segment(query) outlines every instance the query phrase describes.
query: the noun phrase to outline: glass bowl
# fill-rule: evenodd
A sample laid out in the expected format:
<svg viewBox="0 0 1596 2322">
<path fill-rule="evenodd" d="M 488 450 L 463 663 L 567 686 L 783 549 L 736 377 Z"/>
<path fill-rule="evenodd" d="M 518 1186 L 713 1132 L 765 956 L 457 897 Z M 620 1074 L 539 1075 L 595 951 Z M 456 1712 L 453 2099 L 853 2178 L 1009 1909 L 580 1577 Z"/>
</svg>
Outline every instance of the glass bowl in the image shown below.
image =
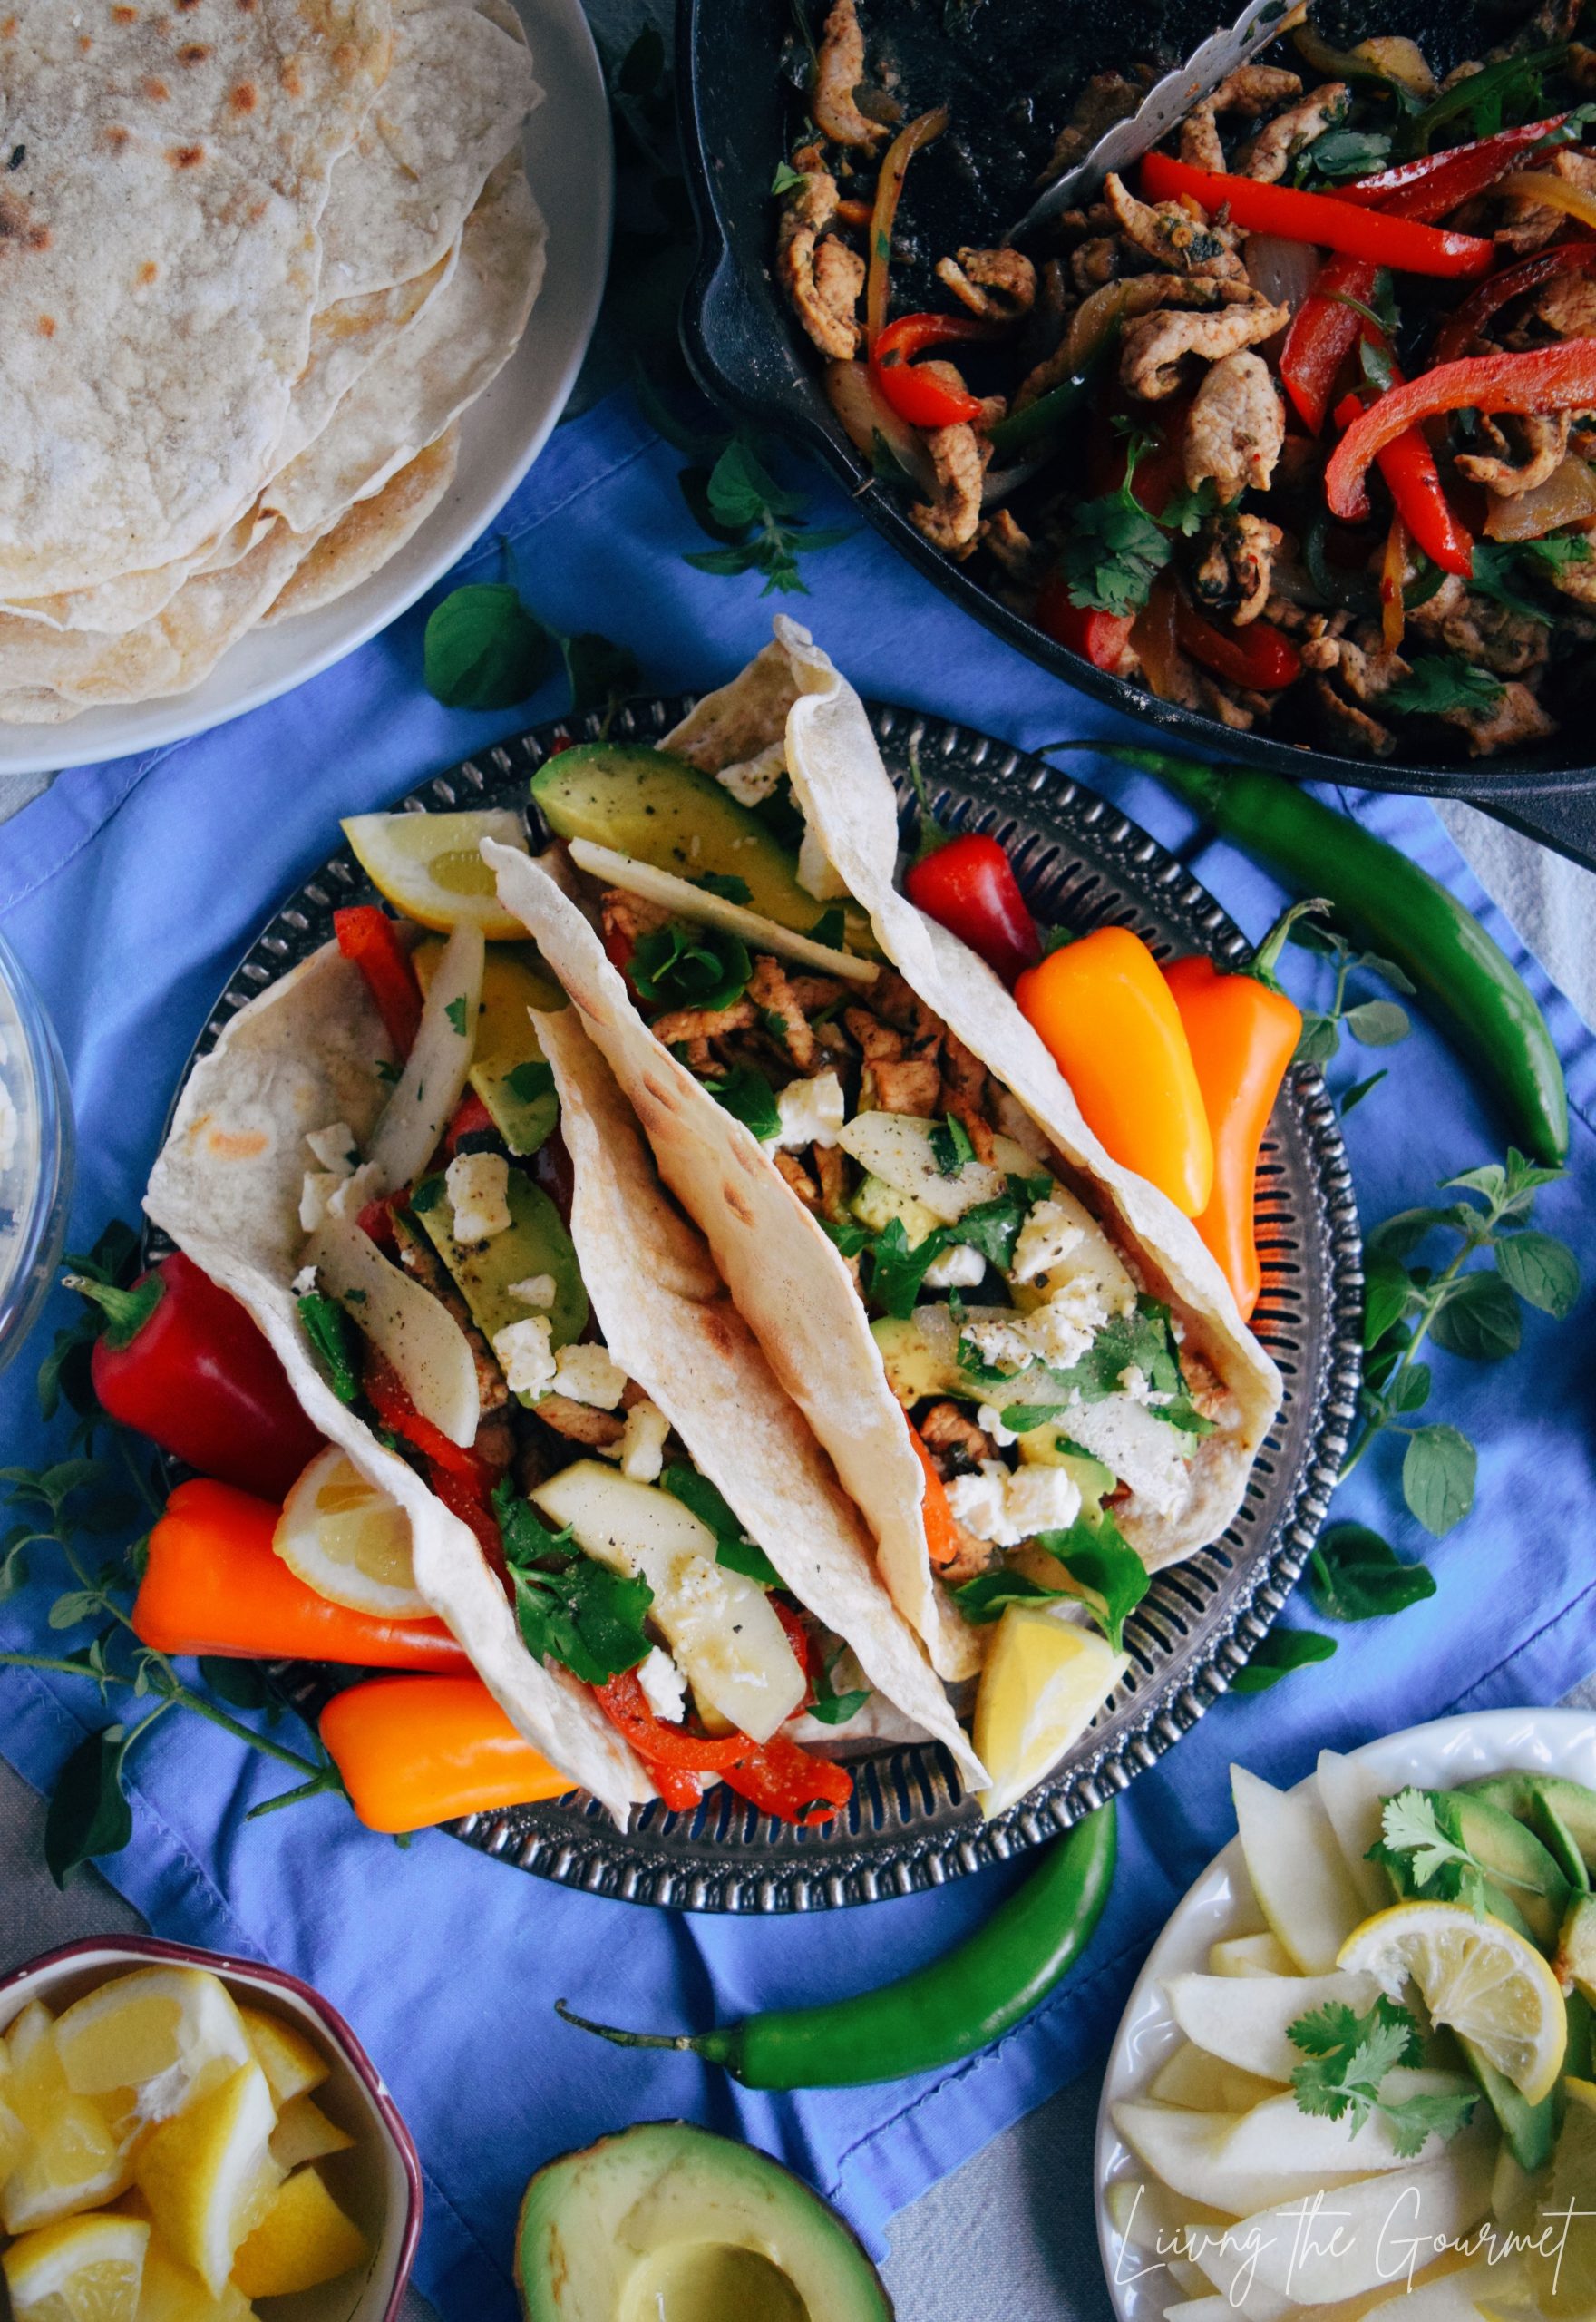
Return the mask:
<svg viewBox="0 0 1596 2322">
<path fill-rule="evenodd" d="M 16 1352 L 49 1293 L 60 1256 L 73 1185 L 73 1140 L 71 1093 L 59 1045 L 43 1003 L 13 950 L 0 935 L 0 1371 Z"/>
</svg>

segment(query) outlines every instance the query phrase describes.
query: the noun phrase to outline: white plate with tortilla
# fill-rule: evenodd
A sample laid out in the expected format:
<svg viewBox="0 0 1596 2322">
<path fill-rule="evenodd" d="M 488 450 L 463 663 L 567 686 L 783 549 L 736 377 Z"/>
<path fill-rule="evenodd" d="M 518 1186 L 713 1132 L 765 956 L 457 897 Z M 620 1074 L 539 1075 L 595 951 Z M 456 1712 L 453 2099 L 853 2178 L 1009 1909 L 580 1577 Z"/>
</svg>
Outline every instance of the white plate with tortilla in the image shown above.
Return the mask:
<svg viewBox="0 0 1596 2322">
<path fill-rule="evenodd" d="M 458 457 L 452 478 L 422 522 L 367 580 L 313 610 L 250 629 L 191 689 L 139 702 L 89 707 L 62 723 L 0 723 L 0 773 L 53 770 L 157 748 L 224 723 L 304 682 L 350 652 L 398 617 L 435 582 L 490 524 L 545 444 L 569 397 L 595 327 L 607 269 L 611 227 L 613 170 L 608 104 L 599 63 L 580 0 L 512 0 L 525 28 L 541 97 L 522 132 L 526 173 L 547 229 L 546 267 L 529 324 L 510 360 L 458 423 Z M 405 473 L 423 488 L 427 454 Z M 511 0 L 478 0 L 484 15 L 496 15 Z M 356 507 L 377 509 L 380 494 Z"/>
<path fill-rule="evenodd" d="M 1143 1966 L 1116 2033 L 1104 2083 L 1095 2141 L 1095 2201 L 1100 2250 L 1117 2322 L 1161 2322 L 1168 2311 L 1204 2294 L 1195 2284 L 1182 2285 L 1156 2240 L 1157 2221 L 1150 2207 L 1127 2239 L 1114 2215 L 1125 2197 L 1114 2192 L 1149 2176 L 1114 2126 L 1114 2107 L 1143 2096 L 1183 2040 L 1164 1991 L 1171 1976 L 1204 1972 L 1214 1943 L 1252 1936 L 1265 1926 L 1237 1839 L 1231 1839 L 1178 1903 Z M 1366 1773 L 1381 1796 L 1407 1787 L 1449 1789 L 1509 1770 L 1539 1772 L 1596 1787 L 1596 1714 L 1585 1710 L 1531 1707 L 1454 1716 L 1386 1736 L 1348 1754 L 1345 1763 Z M 1399 2281 L 1389 2287 L 1391 2322 L 1400 2322 L 1406 2302 Z M 1314 1790 L 1312 1774 L 1291 1791 L 1296 1798 Z"/>
</svg>

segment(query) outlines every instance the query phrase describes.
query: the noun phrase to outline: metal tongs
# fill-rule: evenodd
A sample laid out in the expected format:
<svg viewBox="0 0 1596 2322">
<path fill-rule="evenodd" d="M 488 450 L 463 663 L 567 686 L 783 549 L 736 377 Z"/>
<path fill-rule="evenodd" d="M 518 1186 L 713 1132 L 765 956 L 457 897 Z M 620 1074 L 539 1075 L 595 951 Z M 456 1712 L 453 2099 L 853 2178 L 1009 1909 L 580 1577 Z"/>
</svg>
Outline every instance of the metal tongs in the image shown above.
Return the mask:
<svg viewBox="0 0 1596 2322">
<path fill-rule="evenodd" d="M 1185 62 L 1154 83 L 1133 114 L 1112 124 L 1097 140 L 1085 158 L 1051 180 L 1029 210 L 1005 236 L 1006 244 L 1019 242 L 1063 211 L 1094 194 L 1110 171 L 1122 171 L 1148 152 L 1197 104 L 1215 92 L 1231 72 L 1307 15 L 1306 0 L 1251 0 L 1233 25 L 1206 39 Z"/>
</svg>

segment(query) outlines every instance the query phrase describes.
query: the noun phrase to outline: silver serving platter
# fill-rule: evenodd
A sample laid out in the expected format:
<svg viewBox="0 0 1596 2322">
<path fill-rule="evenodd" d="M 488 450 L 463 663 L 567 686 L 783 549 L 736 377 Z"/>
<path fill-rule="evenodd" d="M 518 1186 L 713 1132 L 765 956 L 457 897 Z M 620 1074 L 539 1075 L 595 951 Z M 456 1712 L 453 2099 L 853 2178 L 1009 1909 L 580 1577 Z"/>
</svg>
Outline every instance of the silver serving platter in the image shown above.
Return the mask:
<svg viewBox="0 0 1596 2322">
<path fill-rule="evenodd" d="M 1315 1544 L 1346 1448 L 1359 1378 L 1362 1279 L 1356 1201 L 1338 1126 L 1317 1068 L 1291 1071 L 1263 1147 L 1258 1215 L 1265 1288 L 1253 1322 L 1285 1379 L 1284 1404 L 1259 1457 L 1237 1519 L 1216 1545 L 1158 1576 L 1125 1630 L 1134 1667 L 1075 1748 L 1019 1806 L 986 1824 L 941 1746 L 893 1747 L 850 1760 L 857 1786 L 847 1814 L 831 1825 L 794 1830 L 717 1786 L 691 1815 L 649 1804 L 624 1833 L 587 1794 L 473 1816 L 446 1826 L 462 1841 L 529 1872 L 607 1897 L 703 1911 L 773 1913 L 835 1907 L 929 1888 L 1040 1844 L 1102 1803 L 1175 1744 L 1231 1683 L 1281 1610 Z M 1233 960 L 1247 951 L 1241 932 L 1182 863 L 1106 801 L 1049 765 L 960 725 L 878 704 L 870 714 L 906 810 L 910 803 L 909 751 L 917 749 L 935 815 L 946 826 L 992 831 L 1008 849 L 1037 918 L 1083 928 L 1109 921 L 1134 927 L 1162 957 L 1199 950 Z M 206 1053 L 235 1013 L 331 936 L 334 908 L 371 895 L 364 873 L 343 847 L 276 912 L 229 982 L 193 1053 Z M 540 727 L 428 781 L 397 803 L 413 812 L 489 805 L 528 810 L 528 783 L 556 741 L 599 738 L 598 716 Z M 609 739 L 654 743 L 684 715 L 691 697 L 632 702 L 614 718 Z"/>
</svg>

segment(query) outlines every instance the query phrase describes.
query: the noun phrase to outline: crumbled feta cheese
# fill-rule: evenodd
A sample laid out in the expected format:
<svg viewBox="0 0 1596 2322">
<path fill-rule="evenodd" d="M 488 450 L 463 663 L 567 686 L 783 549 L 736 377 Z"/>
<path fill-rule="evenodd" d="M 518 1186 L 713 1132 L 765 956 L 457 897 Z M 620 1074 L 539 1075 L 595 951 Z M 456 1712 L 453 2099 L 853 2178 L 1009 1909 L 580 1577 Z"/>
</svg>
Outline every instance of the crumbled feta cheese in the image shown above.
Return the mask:
<svg viewBox="0 0 1596 2322">
<path fill-rule="evenodd" d="M 1148 1408 L 1167 1407 L 1174 1399 L 1172 1392 L 1153 1390 L 1145 1373 L 1138 1365 L 1131 1364 L 1120 1372 L 1121 1390 L 1134 1401 Z"/>
<path fill-rule="evenodd" d="M 755 806 L 770 795 L 787 774 L 784 737 L 774 741 L 754 757 L 722 767 L 716 772 L 715 780 L 744 806 Z"/>
<path fill-rule="evenodd" d="M 1012 1280 L 1027 1283 L 1061 1264 L 1084 1239 L 1084 1228 L 1062 1204 L 1049 1197 L 1032 1205 L 1016 1240 L 1010 1271 Z"/>
<path fill-rule="evenodd" d="M 483 1151 L 458 1155 L 449 1163 L 444 1181 L 453 1214 L 453 1230 L 454 1241 L 462 1245 L 481 1243 L 508 1229 L 512 1222 L 508 1202 L 509 1165 L 504 1156 Z"/>
<path fill-rule="evenodd" d="M 636 1672 L 640 1687 L 656 1716 L 667 1722 L 679 1723 L 685 1716 L 686 1693 L 686 1683 L 673 1659 L 657 1646 L 651 1649 Z"/>
<path fill-rule="evenodd" d="M 1042 1305 L 1027 1313 L 1007 1309 L 973 1315 L 966 1321 L 960 1341 L 972 1346 L 984 1363 L 1013 1372 L 1037 1360 L 1057 1370 L 1068 1369 L 1088 1351 L 1097 1329 L 1109 1319 L 1110 1311 L 1098 1283 L 1087 1277 L 1063 1283 Z"/>
<path fill-rule="evenodd" d="M 507 1385 L 511 1393 L 540 1396 L 556 1378 L 557 1364 L 550 1350 L 551 1322 L 546 1315 L 513 1322 L 498 1332 L 491 1341 L 494 1354 L 504 1372 Z"/>
<path fill-rule="evenodd" d="M 780 1127 L 774 1138 L 766 1141 L 766 1150 L 797 1150 L 813 1144 L 834 1147 L 846 1117 L 845 1095 L 835 1069 L 791 1082 L 778 1093 L 776 1100 Z"/>
<path fill-rule="evenodd" d="M 297 1299 L 315 1293 L 316 1284 L 316 1268 L 313 1265 L 306 1265 L 295 1276 L 291 1286 L 293 1293 Z"/>
<path fill-rule="evenodd" d="M 931 1288 L 965 1288 L 978 1285 L 985 1276 L 986 1263 L 980 1252 L 971 1245 L 956 1244 L 947 1247 L 931 1261 L 923 1276 L 925 1286 Z"/>
<path fill-rule="evenodd" d="M 1000 1449 L 1009 1446 L 1018 1439 L 1017 1434 L 1004 1426 L 999 1408 L 988 1403 L 983 1403 L 978 1406 L 977 1413 L 977 1424 Z"/>
<path fill-rule="evenodd" d="M 581 1342 L 562 1348 L 557 1359 L 554 1378 L 556 1390 L 569 1399 L 602 1410 L 614 1410 L 619 1404 L 628 1382 L 628 1374 L 618 1366 L 602 1345 Z"/>
<path fill-rule="evenodd" d="M 554 1275 L 548 1273 L 540 1273 L 509 1285 L 508 1294 L 521 1303 L 536 1308 L 551 1308 L 557 1295 L 558 1287 Z"/>
<path fill-rule="evenodd" d="M 652 1483 L 659 1477 L 664 1462 L 664 1448 L 671 1424 L 664 1413 L 652 1402 L 644 1399 L 628 1410 L 618 1449 L 621 1470 L 626 1476 L 639 1482 Z"/>
<path fill-rule="evenodd" d="M 1011 1471 L 997 1461 L 986 1461 L 976 1474 L 953 1478 L 945 1488 L 955 1519 L 978 1537 L 999 1546 L 1013 1546 L 1041 1531 L 1069 1527 L 1079 1513 L 1082 1498 L 1077 1486 L 1066 1470 L 1055 1467 L 1026 1466 Z"/>
<path fill-rule="evenodd" d="M 307 1133 L 305 1141 L 322 1169 L 341 1179 L 353 1176 L 358 1161 L 357 1141 L 346 1124 L 339 1122 L 318 1130 Z"/>
<path fill-rule="evenodd" d="M 1138 1504 L 1161 1518 L 1173 1520 L 1182 1516 L 1190 1505 L 1192 1491 L 1190 1461 L 1197 1448 L 1197 1439 L 1124 1394 L 1115 1394 L 1071 1410 L 1067 1431 L 1085 1450 L 1109 1467 L 1119 1482 L 1130 1488 Z"/>
<path fill-rule="evenodd" d="M 845 883 L 827 855 L 814 826 L 806 821 L 800 845 L 796 871 L 797 883 L 809 894 L 822 902 L 845 898 L 849 892 Z"/>
<path fill-rule="evenodd" d="M 326 1202 L 326 1213 L 334 1216 L 356 1216 L 368 1203 L 388 1189 L 378 1164 L 362 1163 L 350 1176 L 336 1182 Z"/>
<path fill-rule="evenodd" d="M 307 1172 L 303 1179 L 298 1213 L 300 1227 L 307 1233 L 315 1232 L 327 1216 L 330 1198 L 345 1181 L 335 1173 L 321 1171 Z"/>
</svg>

